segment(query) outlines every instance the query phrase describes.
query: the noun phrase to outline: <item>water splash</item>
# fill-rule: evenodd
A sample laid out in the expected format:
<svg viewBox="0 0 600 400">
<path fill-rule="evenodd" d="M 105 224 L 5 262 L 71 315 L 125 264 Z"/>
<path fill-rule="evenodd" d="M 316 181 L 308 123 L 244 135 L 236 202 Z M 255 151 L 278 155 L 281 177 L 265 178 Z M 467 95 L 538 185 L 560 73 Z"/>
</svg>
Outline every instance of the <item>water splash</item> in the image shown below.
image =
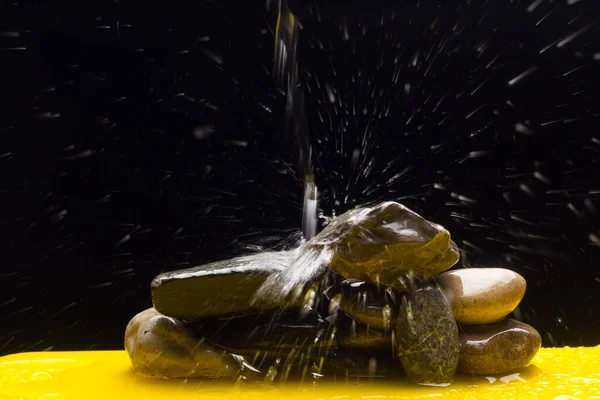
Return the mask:
<svg viewBox="0 0 600 400">
<path fill-rule="evenodd" d="M 325 226 L 332 222 L 336 217 L 336 211 L 334 210 L 332 210 L 332 215 L 330 216 L 325 215 L 323 211 L 324 210 L 319 210 L 319 213 L 318 218 L 323 220 L 322 225 Z"/>
<path fill-rule="evenodd" d="M 295 251 L 295 257 L 291 263 L 283 270 L 270 276 L 258 290 L 252 300 L 253 302 L 274 301 L 281 301 L 287 298 L 291 300 L 295 300 L 304 294 L 304 290 L 307 284 L 316 280 L 325 274 L 333 256 L 333 250 L 328 246 L 310 246 L 306 243 Z"/>
</svg>

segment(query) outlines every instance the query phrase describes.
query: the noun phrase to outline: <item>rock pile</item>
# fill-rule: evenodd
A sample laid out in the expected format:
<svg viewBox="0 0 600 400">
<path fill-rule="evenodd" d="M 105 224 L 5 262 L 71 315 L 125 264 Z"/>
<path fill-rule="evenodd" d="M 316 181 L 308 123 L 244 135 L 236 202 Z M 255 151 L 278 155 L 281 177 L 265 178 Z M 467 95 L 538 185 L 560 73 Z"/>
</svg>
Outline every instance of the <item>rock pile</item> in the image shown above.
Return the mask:
<svg viewBox="0 0 600 400">
<path fill-rule="evenodd" d="M 292 376 L 315 379 L 325 376 L 348 377 L 393 377 L 404 373 L 411 381 L 421 384 L 449 384 L 456 373 L 491 375 L 513 372 L 529 365 L 541 345 L 541 336 L 532 326 L 507 318 L 524 296 L 527 282 L 518 274 L 502 268 L 450 269 L 459 261 L 459 254 L 447 231 L 441 226 L 430 222 L 398 203 L 386 202 L 373 207 L 358 208 L 341 215 L 299 250 L 256 254 L 159 275 L 151 283 L 153 307 L 136 315 L 126 327 L 125 344 L 135 370 L 144 375 L 158 377 L 235 377 L 283 382 Z M 328 257 L 314 257 L 324 265 L 304 264 L 301 269 L 295 261 L 309 253 L 320 254 L 326 252 Z"/>
</svg>

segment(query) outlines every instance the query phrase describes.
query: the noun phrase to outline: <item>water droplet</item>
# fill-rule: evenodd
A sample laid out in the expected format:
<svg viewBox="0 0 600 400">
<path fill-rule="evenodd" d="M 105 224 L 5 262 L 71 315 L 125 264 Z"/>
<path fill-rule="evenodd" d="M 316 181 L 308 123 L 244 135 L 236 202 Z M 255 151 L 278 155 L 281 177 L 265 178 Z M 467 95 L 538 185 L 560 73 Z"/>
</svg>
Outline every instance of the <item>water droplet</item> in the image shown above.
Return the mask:
<svg viewBox="0 0 600 400">
<path fill-rule="evenodd" d="M 392 310 L 390 306 L 386 304 L 382 309 L 382 316 L 383 322 L 384 332 L 387 332 L 391 327 L 392 314 Z"/>
<path fill-rule="evenodd" d="M 331 315 L 336 314 L 339 310 L 341 301 L 343 297 L 342 294 L 336 294 L 330 301 L 328 311 L 330 316 Z"/>
<path fill-rule="evenodd" d="M 209 124 L 200 126 L 194 128 L 192 132 L 195 139 L 201 140 L 208 139 L 214 132 L 214 126 Z"/>
</svg>

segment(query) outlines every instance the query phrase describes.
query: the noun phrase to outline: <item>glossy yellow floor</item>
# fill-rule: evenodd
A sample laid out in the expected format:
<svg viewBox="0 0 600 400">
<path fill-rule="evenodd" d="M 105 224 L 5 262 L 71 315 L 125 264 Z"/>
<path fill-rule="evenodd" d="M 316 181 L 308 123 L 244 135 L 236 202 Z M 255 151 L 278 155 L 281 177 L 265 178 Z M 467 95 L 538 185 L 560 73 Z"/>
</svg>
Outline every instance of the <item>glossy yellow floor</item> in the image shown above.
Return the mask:
<svg viewBox="0 0 600 400">
<path fill-rule="evenodd" d="M 449 387 L 423 387 L 411 385 L 404 381 L 392 382 L 361 380 L 324 383 L 290 383 L 284 386 L 260 384 L 235 385 L 231 382 L 224 382 L 193 380 L 162 380 L 141 378 L 131 371 L 129 359 L 125 351 L 55 352 L 25 353 L 0 357 L 0 400 L 95 400 L 142 399 L 146 400 L 165 399 L 298 399 L 309 400 L 316 399 L 421 399 L 438 397 L 456 399 L 600 399 L 600 346 L 591 348 L 569 348 L 541 349 L 532 365 L 520 373 L 502 377 L 461 377 Z"/>
</svg>

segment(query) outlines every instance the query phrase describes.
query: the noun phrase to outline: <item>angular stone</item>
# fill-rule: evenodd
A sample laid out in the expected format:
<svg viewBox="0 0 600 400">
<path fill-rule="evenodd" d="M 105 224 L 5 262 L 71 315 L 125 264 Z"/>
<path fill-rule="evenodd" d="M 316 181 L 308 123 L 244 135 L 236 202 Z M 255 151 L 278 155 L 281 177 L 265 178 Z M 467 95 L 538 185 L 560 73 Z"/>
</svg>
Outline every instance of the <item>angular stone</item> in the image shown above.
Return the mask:
<svg viewBox="0 0 600 400">
<path fill-rule="evenodd" d="M 444 295 L 438 287 L 428 286 L 407 294 L 403 297 L 398 315 L 395 334 L 398 345 L 398 354 L 407 375 L 412 381 L 421 384 L 442 384 L 451 383 L 457 367 L 459 355 L 458 328 L 454 319 L 451 308 Z"/>
<path fill-rule="evenodd" d="M 345 278 L 353 278 L 363 280 L 369 283 L 395 287 L 399 286 L 398 278 L 412 272 L 429 278 L 447 270 L 459 260 L 459 253 L 450 238 L 449 232 L 441 226 L 428 221 L 399 203 L 393 202 L 385 202 L 375 206 L 359 208 L 348 211 L 335 219 L 320 233 L 308 242 L 309 247 L 330 247 L 333 251 L 330 268 Z"/>
<path fill-rule="evenodd" d="M 458 372 L 479 375 L 493 375 L 504 374 L 518 370 L 528 366 L 535 356 L 541 345 L 541 336 L 534 328 L 527 324 L 511 319 L 506 319 L 492 324 L 476 325 L 463 325 L 459 334 L 460 348 L 460 354 Z"/>
<path fill-rule="evenodd" d="M 153 305 L 156 310 L 165 315 L 184 320 L 217 316 L 248 314 L 260 312 L 266 307 L 262 304 L 253 304 L 251 300 L 257 290 L 265 281 L 268 276 L 282 270 L 290 263 L 294 256 L 292 252 L 266 252 L 212 263 L 192 268 L 160 274 L 152 280 L 151 288 Z M 284 305 L 280 303 L 268 303 L 274 308 Z"/>
<path fill-rule="evenodd" d="M 470 268 L 449 271 L 439 275 L 436 279 L 453 308 L 453 313 L 458 324 L 483 324 L 495 322 L 505 317 L 516 308 L 524 296 L 526 289 L 526 281 L 521 275 L 510 270 L 499 268 Z"/>
<path fill-rule="evenodd" d="M 128 353 L 135 371 L 146 376 L 162 378 L 195 377 L 209 377 L 213 378 L 235 376 L 240 370 L 240 364 L 234 357 L 200 339 L 196 339 L 181 321 L 162 315 L 152 308 L 144 311 L 133 317 L 126 327 L 125 336 L 125 347 Z"/>
<path fill-rule="evenodd" d="M 330 307 L 332 311 L 336 308 L 340 309 L 350 316 L 363 324 L 369 325 L 372 328 L 380 330 L 387 330 L 393 328 L 395 324 L 396 312 L 396 308 L 392 298 L 395 298 L 395 294 L 391 292 L 391 288 L 379 288 L 356 279 L 347 279 L 327 289 L 326 294 L 330 301 Z"/>
</svg>

